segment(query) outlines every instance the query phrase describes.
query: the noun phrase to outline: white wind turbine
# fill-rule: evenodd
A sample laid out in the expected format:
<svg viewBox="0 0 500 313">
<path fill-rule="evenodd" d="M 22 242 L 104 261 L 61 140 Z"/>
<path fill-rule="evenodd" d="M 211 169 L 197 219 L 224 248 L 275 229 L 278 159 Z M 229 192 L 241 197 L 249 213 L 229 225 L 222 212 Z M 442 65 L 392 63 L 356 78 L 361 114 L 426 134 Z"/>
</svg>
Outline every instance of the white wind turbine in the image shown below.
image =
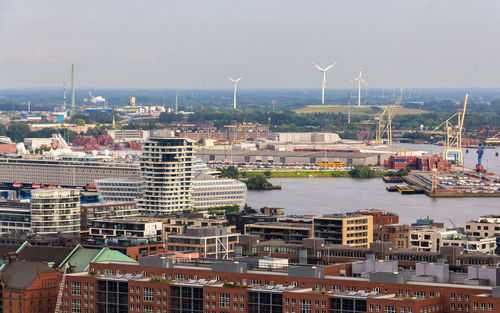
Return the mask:
<svg viewBox="0 0 500 313">
<path fill-rule="evenodd" d="M 232 77 L 229 77 L 229 81 L 230 80 L 233 82 L 234 86 L 234 90 L 233 105 L 233 109 L 236 109 L 236 95 L 238 82 L 243 78 L 241 77 L 237 79 L 233 79 Z"/>
<path fill-rule="evenodd" d="M 327 71 L 337 64 L 337 62 L 335 62 L 325 68 L 322 68 L 313 62 L 312 61 L 312 65 L 322 72 L 323 76 L 322 93 L 322 105 L 324 105 L 324 99 L 326 84 L 326 71 Z"/>
<path fill-rule="evenodd" d="M 365 86 L 369 86 L 368 85 L 362 77 L 363 67 L 360 68 L 359 76 L 351 80 L 351 82 L 358 81 L 358 106 L 360 106 L 361 94 L 361 84 L 362 82 Z"/>
</svg>

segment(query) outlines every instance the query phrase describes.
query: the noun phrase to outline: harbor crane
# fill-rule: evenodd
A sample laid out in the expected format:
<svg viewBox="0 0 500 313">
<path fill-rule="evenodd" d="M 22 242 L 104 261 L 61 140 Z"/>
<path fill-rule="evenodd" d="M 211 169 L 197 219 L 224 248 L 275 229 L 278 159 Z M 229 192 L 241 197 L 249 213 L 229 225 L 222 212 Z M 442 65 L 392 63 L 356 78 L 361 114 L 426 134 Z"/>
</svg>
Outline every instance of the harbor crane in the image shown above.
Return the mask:
<svg viewBox="0 0 500 313">
<path fill-rule="evenodd" d="M 482 164 L 482 159 L 486 145 L 486 140 L 488 139 L 489 129 L 490 128 L 486 128 L 485 133 L 485 137 L 484 141 L 479 143 L 477 152 L 478 156 L 476 167 L 476 172 L 480 173 L 484 173 L 486 172 L 483 165 Z"/>
<path fill-rule="evenodd" d="M 463 165 L 462 140 L 462 132 L 464 120 L 467 104 L 468 99 L 468 95 L 466 92 L 465 97 L 463 104 L 462 110 L 454 114 L 434 129 L 431 133 L 440 133 L 440 129 L 444 129 L 446 133 L 446 138 L 445 147 L 443 153 L 445 160 L 454 162 L 459 165 Z M 451 121 L 457 117 L 457 123 L 456 125 Z"/>
<path fill-rule="evenodd" d="M 383 111 L 375 117 L 377 123 L 377 127 L 375 143 L 378 144 L 383 144 L 383 137 L 385 136 L 387 137 L 386 142 L 389 146 L 392 146 L 392 121 L 395 115 L 396 111 L 402 100 L 402 96 L 399 96 L 397 100 L 394 104 L 387 104 Z"/>
<path fill-rule="evenodd" d="M 497 132 L 496 134 L 491 137 L 487 138 L 487 136 L 486 135 L 485 144 L 500 144 L 500 132 Z"/>
</svg>

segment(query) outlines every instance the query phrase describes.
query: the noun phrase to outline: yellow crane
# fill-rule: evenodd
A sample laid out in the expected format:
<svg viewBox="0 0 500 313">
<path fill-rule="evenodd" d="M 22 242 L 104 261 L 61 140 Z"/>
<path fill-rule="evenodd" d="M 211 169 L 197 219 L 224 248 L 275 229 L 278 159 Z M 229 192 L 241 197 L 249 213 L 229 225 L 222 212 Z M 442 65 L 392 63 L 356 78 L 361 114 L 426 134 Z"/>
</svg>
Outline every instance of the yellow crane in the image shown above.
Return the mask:
<svg viewBox="0 0 500 313">
<path fill-rule="evenodd" d="M 376 136 L 375 143 L 378 144 L 384 144 L 384 136 L 386 136 L 386 143 L 390 146 L 392 146 L 392 121 L 395 115 L 396 111 L 402 100 L 402 96 L 400 96 L 394 104 L 387 104 L 383 111 L 375 117 L 377 124 Z"/>
<path fill-rule="evenodd" d="M 462 132 L 464 120 L 467 104 L 468 99 L 468 95 L 466 92 L 462 110 L 457 112 L 434 129 L 432 133 L 440 133 L 440 129 L 444 129 L 446 133 L 446 138 L 445 147 L 443 153 L 445 160 L 452 161 L 460 165 L 463 165 L 462 140 Z M 455 126 L 452 120 L 457 117 L 457 123 Z"/>
</svg>

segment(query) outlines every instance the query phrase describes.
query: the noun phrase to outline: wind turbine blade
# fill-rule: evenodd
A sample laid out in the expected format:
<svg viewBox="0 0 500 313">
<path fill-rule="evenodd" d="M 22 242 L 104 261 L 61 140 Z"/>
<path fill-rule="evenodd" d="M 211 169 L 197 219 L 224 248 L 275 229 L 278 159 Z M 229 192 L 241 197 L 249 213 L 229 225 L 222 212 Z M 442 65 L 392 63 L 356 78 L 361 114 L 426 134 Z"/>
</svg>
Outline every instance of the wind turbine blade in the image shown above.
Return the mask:
<svg viewBox="0 0 500 313">
<path fill-rule="evenodd" d="M 367 85 L 367 84 L 364 79 L 360 77 L 361 82 L 362 82 Z"/>
<path fill-rule="evenodd" d="M 326 71 L 333 67 L 338 63 L 336 62 L 334 62 L 334 63 L 325 68 L 325 72 Z"/>
<path fill-rule="evenodd" d="M 313 62 L 311 62 L 313 66 L 317 68 L 317 69 L 321 71 L 325 71 L 326 70 L 320 67 L 316 64 Z"/>
<path fill-rule="evenodd" d="M 235 82 L 238 82 L 244 77 L 241 77 L 237 79 L 236 80 Z"/>
<path fill-rule="evenodd" d="M 236 80 L 231 77 L 228 77 L 229 79 L 230 80 L 234 83 L 236 83 Z"/>
</svg>

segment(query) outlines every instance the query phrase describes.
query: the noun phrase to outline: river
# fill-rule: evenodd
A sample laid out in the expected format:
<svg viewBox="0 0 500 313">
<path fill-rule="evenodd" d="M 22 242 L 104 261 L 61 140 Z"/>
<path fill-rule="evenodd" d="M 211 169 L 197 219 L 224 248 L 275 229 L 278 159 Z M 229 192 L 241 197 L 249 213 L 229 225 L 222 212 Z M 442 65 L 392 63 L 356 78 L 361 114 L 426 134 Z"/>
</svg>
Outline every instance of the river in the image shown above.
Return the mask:
<svg viewBox="0 0 500 313">
<path fill-rule="evenodd" d="M 452 226 L 449 222 L 450 217 L 459 226 L 463 226 L 466 221 L 488 214 L 500 214 L 500 198 L 431 198 L 424 195 L 402 195 L 398 193 L 390 193 L 385 190 L 386 184 L 380 179 L 326 178 L 274 178 L 269 181 L 282 186 L 282 190 L 262 191 L 249 191 L 247 195 L 247 204 L 255 208 L 260 208 L 265 206 L 285 208 L 285 214 L 301 214 L 320 215 L 339 212 L 351 212 L 358 209 L 367 208 L 374 208 L 392 211 L 399 214 L 401 223 L 413 223 L 418 218 L 429 216 L 436 221 L 440 221 Z M 495 153 L 500 149 L 488 149 L 485 153 L 485 167 L 500 174 L 500 157 L 495 157 Z M 438 153 L 442 151 L 442 147 L 427 145 L 405 145 L 403 146 L 417 150 L 424 150 Z M 464 153 L 466 166 L 473 167 L 477 158 L 476 149 L 469 149 L 469 153 Z"/>
</svg>

